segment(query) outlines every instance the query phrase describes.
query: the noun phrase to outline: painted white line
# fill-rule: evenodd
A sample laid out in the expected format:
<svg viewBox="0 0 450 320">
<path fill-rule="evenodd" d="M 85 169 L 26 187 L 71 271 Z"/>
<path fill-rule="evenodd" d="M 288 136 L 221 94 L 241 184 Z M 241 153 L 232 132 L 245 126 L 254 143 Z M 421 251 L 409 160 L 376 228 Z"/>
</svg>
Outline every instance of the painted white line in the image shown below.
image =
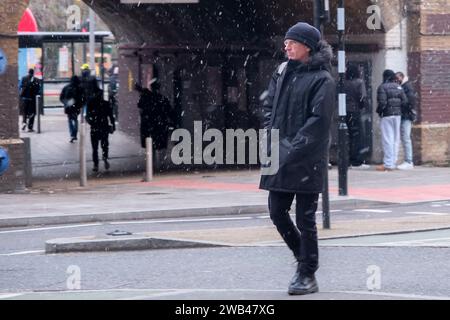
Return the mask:
<svg viewBox="0 0 450 320">
<path fill-rule="evenodd" d="M 436 212 L 406 212 L 407 214 L 424 215 L 436 215 L 438 216 L 449 215 L 449 213 L 444 213 L 440 212 L 442 213 Z"/>
<path fill-rule="evenodd" d="M 265 216 L 261 216 L 255 217 L 258 219 L 267 219 L 271 217 L 268 215 L 263 215 Z M 343 212 L 343 210 L 330 210 L 330 214 L 331 213 Z M 316 214 L 323 214 L 323 212 L 321 211 L 316 211 Z M 296 215 L 295 214 L 291 214 L 289 215 L 293 218 L 295 218 Z"/>
<path fill-rule="evenodd" d="M 10 256 L 25 255 L 30 254 L 43 253 L 46 251 L 42 250 L 32 250 L 28 251 L 23 251 L 10 253 L 4 254 L 0 254 L 0 256 Z"/>
<path fill-rule="evenodd" d="M 341 212 L 344 210 L 330 210 L 330 213 L 334 213 Z M 323 211 L 316 211 L 316 214 L 323 214 Z"/>
<path fill-rule="evenodd" d="M 0 231 L 0 234 L 16 233 L 29 232 L 39 231 L 54 230 L 64 229 L 79 228 L 95 226 L 99 226 L 103 224 L 100 223 L 96 223 L 95 224 L 91 224 L 71 225 L 66 226 L 48 227 L 36 228 L 24 229 L 12 230 L 4 231 Z"/>
<path fill-rule="evenodd" d="M 169 223 L 190 222 L 204 222 L 223 221 L 244 220 L 251 220 L 255 218 L 251 217 L 234 217 L 232 218 L 207 218 L 201 219 L 203 218 L 197 219 L 185 219 L 163 220 L 158 220 L 136 221 L 114 222 L 109 223 L 107 224 L 113 225 L 117 225 L 138 224 L 148 224 L 165 223 Z"/>
<path fill-rule="evenodd" d="M 394 293 L 374 291 L 332 291 L 329 293 L 334 293 L 355 294 L 368 295 L 381 296 L 396 297 L 400 298 L 413 299 L 436 300 L 450 300 L 450 297 L 446 296 L 434 296 L 420 295 L 410 294 Z"/>
<path fill-rule="evenodd" d="M 393 211 L 391 210 L 387 210 L 371 209 L 356 209 L 352 211 L 357 212 L 362 212 L 379 213 L 390 213 Z"/>
<path fill-rule="evenodd" d="M 150 299 L 154 298 L 159 297 L 171 296 L 176 295 L 188 293 L 192 293 L 194 291 L 190 289 L 185 289 L 187 290 L 178 290 L 170 292 L 155 293 L 153 294 L 143 295 L 117 299 L 118 300 L 139 300 Z"/>
<path fill-rule="evenodd" d="M 378 243 L 378 245 L 400 245 L 404 244 L 417 245 L 422 245 L 420 244 L 426 245 L 427 242 L 443 241 L 450 240 L 450 237 L 446 237 L 442 238 L 430 238 L 424 239 L 406 240 L 400 241 L 386 242 Z"/>
<path fill-rule="evenodd" d="M 21 293 L 16 293 L 14 294 L 0 294 L 0 299 L 5 299 L 12 298 L 24 295 Z"/>
</svg>

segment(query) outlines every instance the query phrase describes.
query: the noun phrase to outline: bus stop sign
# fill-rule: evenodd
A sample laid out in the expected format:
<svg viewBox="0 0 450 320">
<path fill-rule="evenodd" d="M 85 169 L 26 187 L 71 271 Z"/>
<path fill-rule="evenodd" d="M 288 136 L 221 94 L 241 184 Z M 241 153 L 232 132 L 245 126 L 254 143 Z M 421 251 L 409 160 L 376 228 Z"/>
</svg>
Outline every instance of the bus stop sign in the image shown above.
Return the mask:
<svg viewBox="0 0 450 320">
<path fill-rule="evenodd" d="M 7 152 L 4 148 L 0 147 L 0 177 L 8 169 L 9 165 L 9 156 Z"/>
</svg>

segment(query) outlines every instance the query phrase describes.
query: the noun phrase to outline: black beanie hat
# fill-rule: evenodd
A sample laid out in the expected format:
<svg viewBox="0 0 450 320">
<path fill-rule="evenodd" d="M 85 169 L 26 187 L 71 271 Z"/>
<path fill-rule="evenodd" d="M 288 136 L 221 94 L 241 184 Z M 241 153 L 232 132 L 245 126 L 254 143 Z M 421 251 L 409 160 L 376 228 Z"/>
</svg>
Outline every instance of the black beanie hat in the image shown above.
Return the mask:
<svg viewBox="0 0 450 320">
<path fill-rule="evenodd" d="M 320 31 L 316 28 L 308 24 L 309 23 L 299 22 L 290 28 L 286 33 L 285 40 L 294 40 L 298 42 L 302 43 L 309 47 L 312 51 L 316 51 L 318 43 L 321 39 L 321 35 Z"/>
<path fill-rule="evenodd" d="M 389 69 L 388 69 L 383 72 L 383 82 L 390 81 L 392 81 L 396 79 L 396 77 L 395 72 Z"/>
</svg>

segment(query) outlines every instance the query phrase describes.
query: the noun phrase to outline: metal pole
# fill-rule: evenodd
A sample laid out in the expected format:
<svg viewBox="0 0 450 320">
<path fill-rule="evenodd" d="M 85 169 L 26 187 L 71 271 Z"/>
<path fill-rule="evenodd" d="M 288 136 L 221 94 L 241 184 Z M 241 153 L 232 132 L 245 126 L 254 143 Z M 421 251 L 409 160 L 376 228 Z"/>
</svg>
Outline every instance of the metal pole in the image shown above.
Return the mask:
<svg viewBox="0 0 450 320">
<path fill-rule="evenodd" d="M 40 134 L 41 132 L 40 114 L 40 97 L 42 96 L 38 95 L 35 98 L 36 111 L 37 121 L 37 133 Z"/>
<path fill-rule="evenodd" d="M 344 35 L 345 37 L 345 7 L 344 0 L 339 0 L 337 12 L 339 44 L 338 60 L 339 78 L 338 90 L 339 94 L 339 116 L 338 139 L 338 158 L 339 192 L 340 196 L 348 196 L 348 181 L 347 177 L 348 171 L 348 130 L 346 122 L 346 96 L 344 88 L 344 83 L 346 63 L 345 42 Z"/>
<path fill-rule="evenodd" d="M 96 76 L 96 71 L 95 73 L 96 68 L 95 61 L 95 14 L 93 10 L 89 8 L 89 46 L 90 60 L 89 64 L 90 66 L 91 72 L 94 72 L 94 76 Z"/>
<path fill-rule="evenodd" d="M 314 27 L 316 27 L 319 31 L 321 28 L 321 21 L 320 17 L 321 15 L 321 1 L 323 0 L 314 0 L 313 5 L 313 21 Z"/>
<path fill-rule="evenodd" d="M 148 182 L 153 180 L 153 152 L 152 139 L 151 137 L 147 137 L 146 140 L 146 174 L 145 181 Z"/>
<path fill-rule="evenodd" d="M 329 189 L 328 168 L 328 164 L 329 160 L 328 151 L 327 152 L 324 171 L 324 183 L 322 197 L 322 217 L 323 229 L 330 229 L 331 227 L 330 218 L 330 214 L 329 193 Z"/>
<path fill-rule="evenodd" d="M 330 229 L 330 211 L 329 196 L 328 165 L 329 159 L 328 152 L 328 148 L 327 150 L 324 163 L 323 191 L 322 189 L 322 217 L 323 229 Z M 324 30 L 322 12 L 322 0 L 314 0 L 314 25 L 321 33 L 323 38 Z"/>
<path fill-rule="evenodd" d="M 80 187 L 87 187 L 87 175 L 86 152 L 86 132 L 85 111 L 85 107 L 84 105 L 81 113 L 80 134 Z M 95 19 L 95 15 L 92 9 L 89 9 L 89 39 L 90 61 L 90 69 L 95 71 Z"/>
<path fill-rule="evenodd" d="M 101 57 L 100 70 L 101 74 L 102 90 L 105 90 L 105 78 L 104 61 L 104 40 L 102 37 L 101 42 Z"/>
<path fill-rule="evenodd" d="M 72 72 L 72 76 L 75 76 L 75 57 L 74 59 L 75 54 L 74 50 L 75 50 L 74 46 L 74 42 L 72 40 L 71 45 L 71 60 Z"/>
</svg>

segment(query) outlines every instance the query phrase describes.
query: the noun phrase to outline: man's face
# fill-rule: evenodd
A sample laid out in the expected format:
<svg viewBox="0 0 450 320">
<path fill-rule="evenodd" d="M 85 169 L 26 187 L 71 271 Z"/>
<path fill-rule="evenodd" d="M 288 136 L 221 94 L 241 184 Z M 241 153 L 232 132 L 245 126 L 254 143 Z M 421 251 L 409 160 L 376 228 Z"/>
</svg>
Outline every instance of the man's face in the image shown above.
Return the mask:
<svg viewBox="0 0 450 320">
<path fill-rule="evenodd" d="M 305 62 L 308 60 L 310 51 L 311 49 L 305 45 L 301 43 L 294 40 L 287 39 L 284 43 L 287 56 L 290 60 L 293 60 Z"/>
<path fill-rule="evenodd" d="M 400 84 L 403 82 L 403 77 L 400 75 L 396 75 L 397 82 Z"/>
</svg>

